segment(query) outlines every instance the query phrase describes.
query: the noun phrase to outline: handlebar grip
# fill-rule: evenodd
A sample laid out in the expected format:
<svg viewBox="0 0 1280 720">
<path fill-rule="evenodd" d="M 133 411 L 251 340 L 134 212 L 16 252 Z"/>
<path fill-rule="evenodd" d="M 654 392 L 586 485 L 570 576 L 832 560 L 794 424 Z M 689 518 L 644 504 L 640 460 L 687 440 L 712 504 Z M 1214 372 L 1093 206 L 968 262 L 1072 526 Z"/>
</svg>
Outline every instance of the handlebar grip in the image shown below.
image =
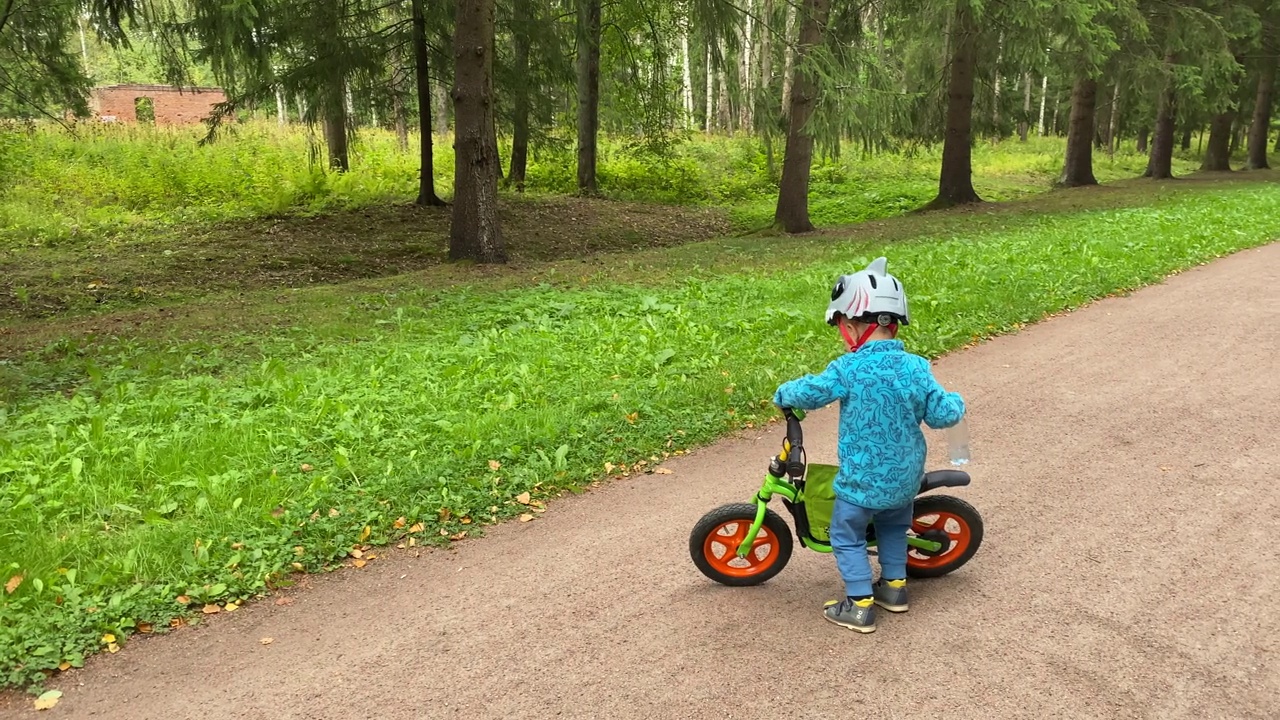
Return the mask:
<svg viewBox="0 0 1280 720">
<path fill-rule="evenodd" d="M 795 478 L 804 475 L 804 463 L 802 459 L 803 435 L 801 423 L 804 412 L 789 408 L 784 408 L 783 413 L 786 419 L 787 425 L 786 437 L 790 446 L 790 450 L 786 464 L 788 474 Z"/>
</svg>

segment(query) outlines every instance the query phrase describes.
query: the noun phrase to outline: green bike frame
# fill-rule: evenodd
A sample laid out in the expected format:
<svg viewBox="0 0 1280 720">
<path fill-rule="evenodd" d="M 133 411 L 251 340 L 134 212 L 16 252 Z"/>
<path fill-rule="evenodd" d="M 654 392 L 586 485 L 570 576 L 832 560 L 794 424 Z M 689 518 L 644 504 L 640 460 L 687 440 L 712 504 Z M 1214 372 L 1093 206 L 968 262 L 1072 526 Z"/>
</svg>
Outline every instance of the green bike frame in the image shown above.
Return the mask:
<svg viewBox="0 0 1280 720">
<path fill-rule="evenodd" d="M 755 498 L 757 508 L 754 520 L 736 551 L 738 557 L 745 558 L 751 551 L 759 531 L 764 523 L 769 502 L 776 495 L 780 495 L 792 503 L 800 503 L 804 501 L 803 487 L 798 487 L 787 478 L 769 472 Z M 908 535 L 907 542 L 909 548 L 913 547 L 928 553 L 937 553 L 943 549 L 942 543 Z M 833 552 L 831 546 L 803 535 L 799 540 L 807 547 L 812 550 L 825 553 Z M 783 450 L 778 459 L 785 464 L 792 449 L 789 442 L 784 442 Z M 797 419 L 803 420 L 804 412 L 797 410 L 791 410 L 797 415 Z M 867 542 L 868 547 L 875 547 L 876 541 L 872 539 Z"/>
</svg>

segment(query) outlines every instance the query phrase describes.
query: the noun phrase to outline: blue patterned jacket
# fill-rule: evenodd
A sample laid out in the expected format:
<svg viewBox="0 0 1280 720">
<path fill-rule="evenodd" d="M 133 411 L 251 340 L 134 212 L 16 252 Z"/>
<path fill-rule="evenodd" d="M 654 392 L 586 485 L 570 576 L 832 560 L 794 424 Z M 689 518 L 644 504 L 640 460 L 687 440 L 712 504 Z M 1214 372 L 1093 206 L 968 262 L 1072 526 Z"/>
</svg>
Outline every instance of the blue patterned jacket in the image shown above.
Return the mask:
<svg viewBox="0 0 1280 720">
<path fill-rule="evenodd" d="M 925 468 L 927 445 L 920 427 L 922 422 L 935 429 L 949 428 L 960 422 L 966 409 L 961 395 L 945 391 L 933 376 L 927 359 L 907 352 L 901 340 L 869 341 L 859 351 L 836 358 L 820 375 L 810 375 L 782 384 L 774 396 L 776 406 L 814 410 L 840 400 L 839 435 L 840 468 L 835 480 L 835 495 L 846 501 L 871 510 L 899 508 L 913 501 Z"/>
</svg>

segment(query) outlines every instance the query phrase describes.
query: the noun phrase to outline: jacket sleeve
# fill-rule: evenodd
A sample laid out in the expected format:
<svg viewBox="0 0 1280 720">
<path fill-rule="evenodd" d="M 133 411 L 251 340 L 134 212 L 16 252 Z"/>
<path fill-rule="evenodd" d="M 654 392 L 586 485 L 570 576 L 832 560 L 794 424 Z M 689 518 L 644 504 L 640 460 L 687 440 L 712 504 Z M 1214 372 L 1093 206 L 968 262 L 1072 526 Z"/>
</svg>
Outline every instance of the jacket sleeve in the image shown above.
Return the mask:
<svg viewBox="0 0 1280 720">
<path fill-rule="evenodd" d="M 806 410 L 816 410 L 842 398 L 845 393 L 845 386 L 837 366 L 837 361 L 833 361 L 820 375 L 809 375 L 787 382 L 780 386 L 775 394 L 773 401 L 778 407 Z"/>
<path fill-rule="evenodd" d="M 963 398 L 958 393 L 946 391 L 933 375 L 926 361 L 919 377 L 924 387 L 924 421 L 931 429 L 943 429 L 955 426 L 964 418 L 966 407 Z"/>
</svg>

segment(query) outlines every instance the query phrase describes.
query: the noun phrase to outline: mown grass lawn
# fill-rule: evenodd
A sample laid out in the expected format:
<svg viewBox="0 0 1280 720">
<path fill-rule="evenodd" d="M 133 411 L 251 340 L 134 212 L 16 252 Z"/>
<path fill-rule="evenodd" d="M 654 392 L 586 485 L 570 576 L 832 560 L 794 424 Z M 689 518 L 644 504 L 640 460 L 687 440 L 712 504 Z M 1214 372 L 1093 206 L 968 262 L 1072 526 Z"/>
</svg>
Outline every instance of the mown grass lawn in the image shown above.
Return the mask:
<svg viewBox="0 0 1280 720">
<path fill-rule="evenodd" d="M 671 454 L 772 415 L 767 399 L 780 381 L 820 367 L 840 350 L 821 317 L 833 278 L 883 253 L 909 289 L 915 321 L 904 337 L 914 351 L 933 356 L 1103 296 L 1149 284 L 1170 273 L 1280 236 L 1280 183 L 1239 183 L 1175 187 L 1149 184 L 1116 207 L 1102 191 L 1086 191 L 1041 212 L 959 212 L 888 221 L 876 233 L 850 230 L 808 238 L 742 238 L 605 258 L 590 273 L 577 261 L 544 264 L 518 272 L 437 284 L 429 274 L 295 294 L 288 325 L 171 340 L 133 336 L 88 348 L 68 346 L 12 361 L 6 371 L 19 381 L 0 417 L 0 584 L 0 682 L 24 685 L 106 646 L 102 638 L 165 628 L 172 618 L 262 594 L 298 570 L 317 571 L 351 561 L 352 551 L 391 542 L 441 542 L 529 510 L 550 496 L 579 489 L 610 471 L 644 472 Z"/>
</svg>

